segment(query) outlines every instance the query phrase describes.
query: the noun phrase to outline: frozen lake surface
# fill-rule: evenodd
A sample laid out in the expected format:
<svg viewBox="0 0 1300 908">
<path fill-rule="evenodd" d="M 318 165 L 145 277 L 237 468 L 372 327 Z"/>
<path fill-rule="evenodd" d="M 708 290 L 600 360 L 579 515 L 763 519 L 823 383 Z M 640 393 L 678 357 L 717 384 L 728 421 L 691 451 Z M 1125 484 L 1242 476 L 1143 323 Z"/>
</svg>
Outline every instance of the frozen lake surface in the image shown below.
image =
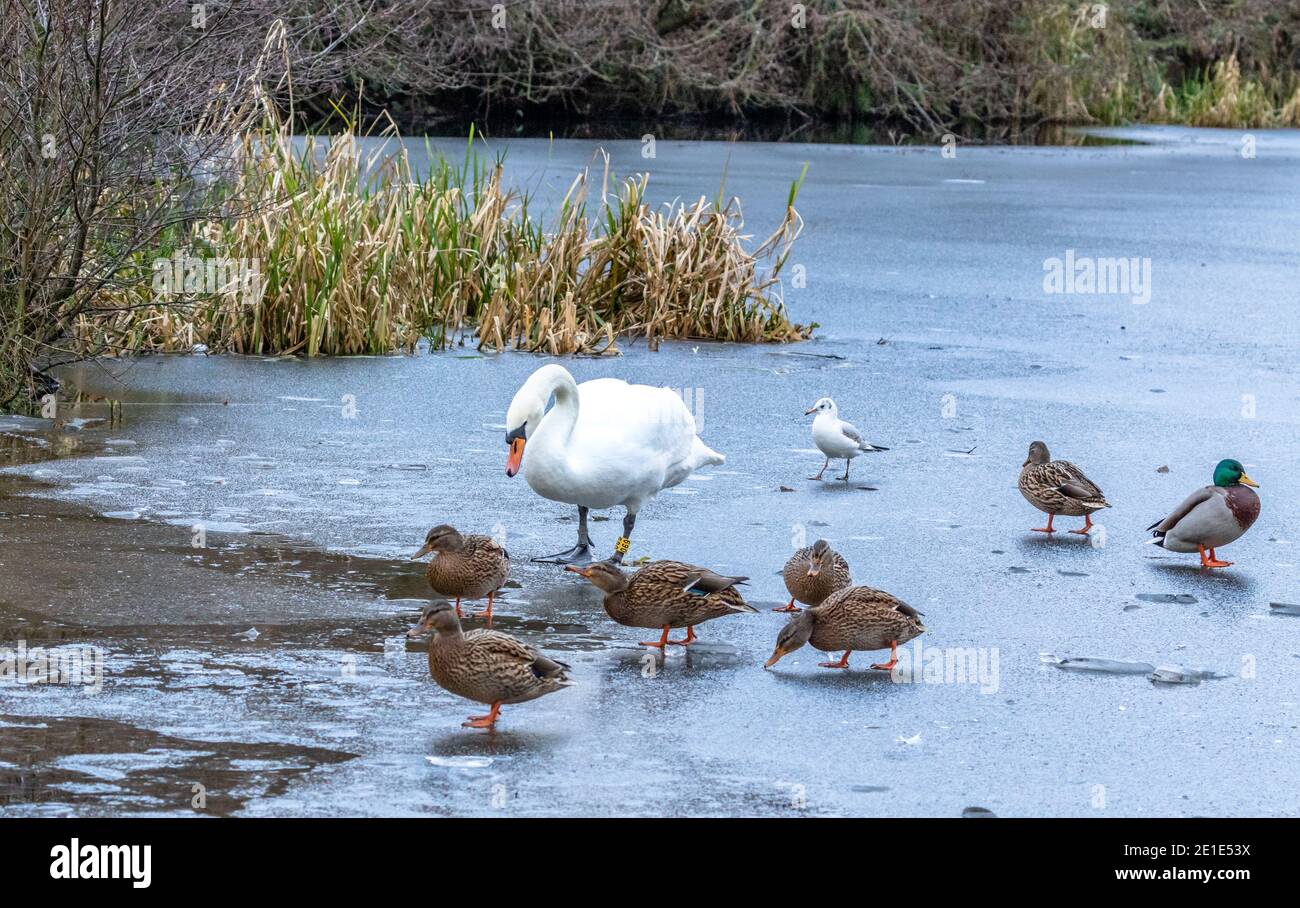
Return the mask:
<svg viewBox="0 0 1300 908">
<path fill-rule="evenodd" d="M 121 424 L 109 425 L 104 403 L 83 403 L 63 432 L 0 416 L 0 438 L 23 463 L 0 474 L 0 646 L 102 647 L 102 691 L 0 681 L 0 814 L 241 813 L 252 815 L 937 815 L 1267 815 L 1296 815 L 1300 772 L 1300 309 L 1300 137 L 1260 130 L 1250 159 L 1236 131 L 1112 130 L 1153 144 L 1078 148 L 962 148 L 949 160 L 936 149 L 664 142 L 645 160 L 640 142 L 606 143 L 618 174 L 649 168 L 656 200 L 713 195 L 724 170 L 757 236 L 771 229 L 805 160 L 811 165 L 797 204 L 808 224 L 790 263 L 802 266 L 807 286 L 785 288 L 793 318 L 820 323 L 813 342 L 787 347 L 623 343 L 623 358 L 565 360 L 579 381 L 605 375 L 688 390 L 707 443 L 729 457 L 643 508 L 629 557 L 677 558 L 752 578 L 745 596 L 763 612 L 704 624 L 701 644 L 647 672 L 640 632 L 611 622 L 591 585 L 528 558 L 570 545 L 573 514 L 504 475 L 503 411 L 540 357 L 474 352 L 308 361 L 290 358 L 158 357 L 65 370 L 65 387 L 123 402 Z M 413 554 L 430 526 L 444 521 L 471 532 L 505 532 L 515 566 L 495 623 L 574 665 L 575 688 L 504 711 L 494 734 L 460 728 L 476 708 L 430 681 L 421 644 L 402 638 L 429 594 Z M 866 667 L 882 654 L 855 654 L 850 672 L 824 670 L 810 647 L 762 670 L 784 617 L 766 610 L 786 600 L 778 572 L 794 545 L 824 536 L 849 559 L 856 581 L 887 589 L 926 613 L 922 649 L 976 659 L 985 677 L 896 683 Z M 1147 526 L 1202 484 L 1222 457 L 1237 457 L 1261 485 L 1262 515 L 1244 539 L 1219 553 L 1237 565 L 1207 576 L 1190 557 L 1143 545 Z M 1043 521 L 1015 489 L 1028 443 L 1037 438 L 1087 471 L 1115 506 L 1099 515 L 1105 541 L 1029 533 Z M 1044 294 L 1044 261 L 1072 256 L 1150 258 L 1150 302 L 1134 305 L 1126 295 Z M 886 452 L 856 460 L 848 483 L 807 481 L 820 465 L 803 410 L 824 395 Z M 509 177 L 552 205 L 598 147 L 592 142 L 509 141 Z M 610 554 L 622 514 L 591 525 L 599 556 Z"/>
</svg>

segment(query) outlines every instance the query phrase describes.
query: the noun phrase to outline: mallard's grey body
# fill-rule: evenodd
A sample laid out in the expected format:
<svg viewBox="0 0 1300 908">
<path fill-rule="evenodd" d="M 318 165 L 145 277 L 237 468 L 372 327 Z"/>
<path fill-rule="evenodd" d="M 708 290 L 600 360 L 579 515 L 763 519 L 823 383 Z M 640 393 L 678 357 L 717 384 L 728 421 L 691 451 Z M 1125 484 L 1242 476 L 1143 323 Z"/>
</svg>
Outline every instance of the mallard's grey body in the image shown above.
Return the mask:
<svg viewBox="0 0 1300 908">
<path fill-rule="evenodd" d="M 1238 484 L 1225 487 L 1213 485 L 1204 487 L 1191 494 L 1166 518 L 1148 527 L 1155 535 L 1157 544 L 1171 551 L 1186 553 L 1197 552 L 1199 548 L 1214 549 L 1225 546 L 1241 537 L 1256 520 L 1260 512 L 1260 499 L 1254 489 Z"/>
</svg>

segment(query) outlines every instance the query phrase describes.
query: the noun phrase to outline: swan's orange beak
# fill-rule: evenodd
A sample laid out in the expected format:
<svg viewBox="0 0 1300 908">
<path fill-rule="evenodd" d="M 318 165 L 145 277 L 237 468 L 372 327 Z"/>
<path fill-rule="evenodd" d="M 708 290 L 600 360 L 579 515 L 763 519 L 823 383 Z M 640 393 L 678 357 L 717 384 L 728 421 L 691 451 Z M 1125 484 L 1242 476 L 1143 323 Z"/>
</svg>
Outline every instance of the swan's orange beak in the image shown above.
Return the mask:
<svg viewBox="0 0 1300 908">
<path fill-rule="evenodd" d="M 506 476 L 511 477 L 516 475 L 520 468 L 525 447 L 526 442 L 524 438 L 515 438 L 510 441 L 509 449 L 509 453 L 506 466 Z"/>
</svg>

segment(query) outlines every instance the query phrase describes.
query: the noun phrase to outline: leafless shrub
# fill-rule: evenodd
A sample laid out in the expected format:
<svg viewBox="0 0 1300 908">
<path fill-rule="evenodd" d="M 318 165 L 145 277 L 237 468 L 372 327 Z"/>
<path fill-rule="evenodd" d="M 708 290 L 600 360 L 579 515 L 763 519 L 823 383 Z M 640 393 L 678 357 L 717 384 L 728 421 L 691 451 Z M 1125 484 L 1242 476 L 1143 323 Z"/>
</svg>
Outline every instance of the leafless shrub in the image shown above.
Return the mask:
<svg viewBox="0 0 1300 908">
<path fill-rule="evenodd" d="M 106 293 L 135 278 L 123 270 L 139 250 L 164 242 L 169 233 L 186 231 L 192 222 L 238 201 L 215 193 L 214 173 L 231 138 L 249 120 L 260 83 L 274 82 L 285 60 L 285 34 L 268 13 L 243 6 L 237 16 L 229 5 L 115 0 L 0 0 L 0 278 L 0 408 L 28 406 L 34 382 L 33 363 L 57 363 L 80 355 L 63 341 L 68 327 L 78 315 L 91 312 Z"/>
</svg>

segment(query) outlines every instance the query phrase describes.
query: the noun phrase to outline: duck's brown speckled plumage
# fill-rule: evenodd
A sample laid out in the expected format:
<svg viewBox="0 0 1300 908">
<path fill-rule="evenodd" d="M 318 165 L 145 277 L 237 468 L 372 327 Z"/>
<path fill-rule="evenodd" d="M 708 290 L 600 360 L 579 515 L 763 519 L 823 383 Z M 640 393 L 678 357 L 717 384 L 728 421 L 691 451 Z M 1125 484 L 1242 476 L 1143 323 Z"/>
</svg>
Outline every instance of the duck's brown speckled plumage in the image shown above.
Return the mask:
<svg viewBox="0 0 1300 908">
<path fill-rule="evenodd" d="M 481 598 L 501 587 L 507 578 L 509 569 L 509 556 L 505 549 L 488 535 L 463 535 L 463 547 L 458 551 L 442 551 L 427 565 L 426 576 L 431 588 L 440 595 L 465 599 Z"/>
<path fill-rule="evenodd" d="M 457 695 L 482 703 L 496 705 L 522 703 L 559 690 L 571 684 L 566 664 L 550 658 L 514 637 L 497 631 L 482 629 L 464 632 L 452 609 L 445 603 L 428 607 L 413 634 L 431 631 L 428 649 L 428 663 L 431 676 L 443 688 Z"/>
<path fill-rule="evenodd" d="M 1039 510 L 1051 515 L 1083 516 L 1110 506 L 1100 488 L 1087 477 L 1080 468 L 1068 461 L 1052 460 L 1045 445 L 1036 441 L 1030 448 L 1030 457 L 1021 468 L 1018 485 L 1021 494 Z"/>
<path fill-rule="evenodd" d="M 901 645 L 924 633 L 926 629 L 917 611 L 889 593 L 867 586 L 854 586 L 835 592 L 820 605 L 809 609 L 813 619 L 813 630 L 809 641 L 815 648 L 826 652 L 889 649 L 893 643 Z"/>
<path fill-rule="evenodd" d="M 457 695 L 486 704 L 499 703 L 508 705 L 528 701 L 568 686 L 567 665 L 547 657 L 518 639 L 495 630 L 479 629 L 454 635 L 432 634 L 427 657 L 431 676 L 439 685 Z"/>
<path fill-rule="evenodd" d="M 775 650 L 764 666 L 770 668 L 787 655 L 808 643 L 825 652 L 843 651 L 840 661 L 819 663 L 824 668 L 849 669 L 849 656 L 853 651 L 891 649 L 891 657 L 888 663 L 871 665 L 875 669 L 891 670 L 896 663 L 896 647 L 913 639 L 926 631 L 919 612 L 889 593 L 866 586 L 850 586 L 833 593 L 821 604 L 795 614 L 778 633 Z"/>
<path fill-rule="evenodd" d="M 824 567 L 814 576 L 809 576 L 808 572 L 814 556 L 815 545 L 798 549 L 784 566 L 783 577 L 786 588 L 794 600 L 812 606 L 818 605 L 834 592 L 851 584 L 851 576 L 848 562 L 837 552 L 829 551 L 823 559 L 824 565 L 829 559 L 829 567 Z"/>
<path fill-rule="evenodd" d="M 649 562 L 630 575 L 620 572 L 627 582 L 624 589 L 610 589 L 596 578 L 588 577 L 604 591 L 603 603 L 606 611 L 617 623 L 632 627 L 655 628 L 684 628 L 727 615 L 757 611 L 747 604 L 734 586 L 748 578 L 722 576 L 708 569 L 676 561 L 662 560 Z"/>
</svg>

